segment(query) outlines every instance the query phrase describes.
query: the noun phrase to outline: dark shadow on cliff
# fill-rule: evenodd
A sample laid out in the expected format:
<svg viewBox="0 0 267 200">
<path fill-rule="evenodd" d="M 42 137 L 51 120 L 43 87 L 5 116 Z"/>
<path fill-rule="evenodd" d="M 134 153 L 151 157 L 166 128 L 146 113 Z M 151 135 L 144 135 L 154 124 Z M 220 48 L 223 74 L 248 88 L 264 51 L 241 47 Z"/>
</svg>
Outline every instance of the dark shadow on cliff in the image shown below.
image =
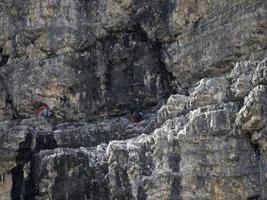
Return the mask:
<svg viewBox="0 0 267 200">
<path fill-rule="evenodd" d="M 17 166 L 11 170 L 12 175 L 12 179 L 11 200 L 22 200 L 20 199 L 28 200 L 34 200 L 36 195 L 38 191 L 36 191 L 35 186 L 33 171 L 35 162 L 34 164 L 33 154 L 45 149 L 53 149 L 57 148 L 57 142 L 52 134 L 41 134 L 37 136 L 35 141 L 36 145 L 34 149 L 32 149 L 32 145 L 34 142 L 34 138 L 32 134 L 29 134 L 25 137 L 25 141 L 21 142 L 16 159 Z M 25 171 L 28 171 L 29 173 L 25 175 Z"/>
<path fill-rule="evenodd" d="M 0 56 L 1 54 L 0 59 L 0 67 L 5 66 L 3 65 L 7 64 L 8 60 L 9 60 L 9 56 L 7 55 L 2 55 L 3 49 L 0 48 Z"/>
<path fill-rule="evenodd" d="M 24 176 L 23 167 L 24 169 L 24 164 L 29 160 L 32 155 L 31 147 L 32 141 L 32 136 L 33 135 L 29 134 L 25 137 L 25 141 L 21 142 L 20 145 L 16 159 L 17 165 L 12 171 L 11 169 L 12 177 L 12 183 L 11 196 L 12 200 L 17 200 L 21 199 L 22 196 L 24 192 L 23 193 Z"/>
</svg>

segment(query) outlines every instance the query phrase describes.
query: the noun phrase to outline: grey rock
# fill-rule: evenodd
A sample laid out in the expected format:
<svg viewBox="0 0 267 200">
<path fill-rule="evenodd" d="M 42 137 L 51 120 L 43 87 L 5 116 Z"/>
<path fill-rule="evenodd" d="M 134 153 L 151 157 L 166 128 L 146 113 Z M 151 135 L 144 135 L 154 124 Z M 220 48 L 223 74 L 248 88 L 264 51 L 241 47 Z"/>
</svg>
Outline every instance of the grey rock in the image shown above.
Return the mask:
<svg viewBox="0 0 267 200">
<path fill-rule="evenodd" d="M 152 2 L 149 0 L 133 0 L 133 6 L 134 18 L 142 29 L 147 35 L 148 38 L 152 40 L 169 41 L 174 39 L 176 34 L 177 34 L 177 30 L 175 29 L 175 25 L 172 20 L 172 14 L 174 13 L 175 9 L 176 2 L 174 1 L 164 0 L 165 1 L 156 0 Z"/>
<path fill-rule="evenodd" d="M 182 199 L 210 199 L 214 198 L 229 199 L 244 199 L 255 193 L 259 193 L 259 181 L 260 177 L 255 153 L 244 134 L 242 137 L 234 125 L 234 116 L 237 111 L 236 105 L 230 104 L 226 104 L 218 107 L 211 107 L 206 110 L 198 110 L 190 112 L 190 121 L 183 131 L 178 132 L 178 137 L 180 142 L 181 154 L 181 161 L 180 165 L 181 169 L 183 189 L 181 193 Z M 243 192 L 242 188 L 246 188 Z M 239 176 L 243 178 L 238 179 Z"/>
<path fill-rule="evenodd" d="M 162 106 L 159 111 L 158 114 L 158 120 L 159 122 L 163 122 L 167 120 L 167 119 L 171 119 L 183 114 L 187 112 L 188 108 L 188 99 L 190 99 L 186 96 L 178 94 L 174 95 L 171 95 L 167 101 L 166 105 Z"/>
<path fill-rule="evenodd" d="M 109 178 L 111 193 L 111 199 L 158 199 L 162 198 L 171 199 L 179 199 L 179 191 L 181 187 L 180 183 L 179 166 L 180 156 L 178 143 L 176 143 L 177 139 L 173 136 L 168 135 L 165 131 L 158 130 L 152 136 L 144 135 L 128 141 L 115 141 L 110 143 L 107 151 L 109 167 Z"/>
<path fill-rule="evenodd" d="M 107 143 L 112 140 L 121 139 L 128 139 L 145 133 L 149 133 L 159 126 L 156 120 L 155 114 L 146 113 L 142 122 L 135 124 L 131 123 L 126 116 L 120 118 L 103 120 L 96 123 L 80 122 L 74 123 L 64 123 L 56 125 L 53 125 L 53 121 L 44 119 L 41 117 L 35 117 L 23 120 L 3 121 L 0 125 L 0 142 L 1 146 L 0 150 L 1 154 L 0 159 L 1 162 L 0 167 L 0 174 L 4 173 L 10 170 L 20 163 L 28 162 L 32 154 L 47 149 L 53 149 L 59 147 L 66 148 L 92 147 L 103 143 Z"/>
<path fill-rule="evenodd" d="M 11 200 L 11 194 L 12 182 L 12 178 L 11 174 L 3 174 L 5 175 L 1 175 L 0 182 L 0 199 L 3 200 Z"/>
<path fill-rule="evenodd" d="M 253 88 L 252 82 L 252 78 L 253 74 L 252 73 L 255 67 L 256 63 L 254 62 L 243 62 L 241 63 L 237 63 L 233 69 L 232 69 L 230 74 L 227 77 L 232 83 L 231 87 L 231 91 L 236 99 L 241 99 L 248 95 L 249 93 Z"/>
<path fill-rule="evenodd" d="M 223 199 L 236 200 L 256 198 L 267 199 L 267 126 L 266 55 L 267 5 L 265 0 L 247 1 L 209 0 L 72 0 L 46 0 L 1 0 L 0 5 L 0 184 L 0 199 L 30 200 L 35 199 L 76 200 L 116 200 L 181 200 L 219 200 Z M 34 100 L 47 103 L 54 115 L 47 119 L 38 116 L 31 106 Z M 142 116 L 140 121 L 131 123 L 132 113 L 138 113 Z"/>
<path fill-rule="evenodd" d="M 163 50 L 163 60 L 179 83 L 185 87 L 196 82 L 200 79 L 205 77 L 218 76 L 230 71 L 234 63 L 242 57 L 246 59 L 253 58 L 263 58 L 266 53 L 266 14 L 265 10 L 267 5 L 265 1 L 254 1 L 248 4 L 248 1 L 238 1 L 228 4 L 227 1 L 214 1 L 210 3 L 202 2 L 207 7 L 202 9 L 203 17 L 199 17 L 193 24 L 186 26 L 186 30 L 181 33 L 173 44 L 166 44 Z M 191 1 L 190 3 L 176 4 L 181 6 L 190 5 Z M 198 4 L 193 7 L 198 8 Z M 192 16 L 196 13 L 193 12 Z"/>
<path fill-rule="evenodd" d="M 200 80 L 200 81 L 196 87 L 190 95 L 190 102 L 189 100 L 190 107 L 195 108 L 207 105 L 215 104 L 219 104 L 227 101 L 228 99 L 229 87 L 229 83 L 225 77 L 221 77 L 219 78 L 215 78 L 207 79 L 207 78 Z"/>
<path fill-rule="evenodd" d="M 96 47 L 89 51 L 90 52 L 80 58 L 85 62 L 90 64 L 81 64 L 79 69 L 80 73 L 78 77 L 80 82 L 81 98 L 80 96 L 81 108 L 89 111 L 88 116 L 96 116 L 105 114 L 112 115 L 124 114 L 130 110 L 134 110 L 138 106 L 145 108 L 157 104 L 160 100 L 168 95 L 171 89 L 169 83 L 171 77 L 162 64 L 160 60 L 160 47 L 151 42 L 144 40 L 142 34 L 138 33 L 124 33 L 112 34 L 104 40 L 96 44 Z"/>
<path fill-rule="evenodd" d="M 239 112 L 237 119 L 237 123 L 241 125 L 244 130 L 252 131 L 255 130 L 255 131 L 260 130 L 265 126 L 266 122 L 266 113 L 267 115 L 266 100 L 267 90 L 266 86 L 260 85 L 255 87 L 245 99 L 244 105 Z"/>
<path fill-rule="evenodd" d="M 121 33 L 123 34 L 112 35 L 81 55 L 77 54 L 66 54 L 38 61 L 27 60 L 23 59 L 12 61 L 1 69 L 8 95 L 11 99 L 15 111 L 20 115 L 25 117 L 32 116 L 31 103 L 35 100 L 46 102 L 54 112 L 57 118 L 75 121 L 93 119 L 100 117 L 104 117 L 124 114 L 133 110 L 138 106 L 146 108 L 155 105 L 163 98 L 170 93 L 170 86 L 169 84 L 170 76 L 161 63 L 159 59 L 159 49 L 151 42 L 142 41 L 141 35 L 129 33 Z"/>
<path fill-rule="evenodd" d="M 105 176 L 107 173 L 107 166 L 104 155 L 105 153 L 106 145 L 103 144 L 93 148 L 65 149 L 46 150 L 38 153 L 32 159 L 31 166 L 31 170 L 29 174 L 26 173 L 22 178 L 24 180 L 24 184 L 20 186 L 22 191 L 26 191 L 20 194 L 21 198 L 50 199 L 109 199 L 109 193 Z M 13 198 L 17 198 L 17 194 L 13 193 Z"/>
<path fill-rule="evenodd" d="M 38 119 L 36 120 L 24 120 L 20 122 L 16 121 L 5 121 L 1 122 L 0 138 L 1 138 L 0 142 L 1 146 L 0 150 L 1 154 L 0 161 L 1 159 L 0 170 L 0 174 L 7 172 L 13 168 L 18 164 L 28 160 L 32 150 L 35 148 L 34 136 L 39 132 L 47 131 L 45 132 L 51 131 L 51 126 L 42 119 Z"/>
<path fill-rule="evenodd" d="M 112 199 L 124 198 L 129 199 L 159 199 L 163 198 L 170 199 L 212 199 L 212 197 L 227 199 L 243 199 L 260 192 L 260 176 L 255 152 L 245 135 L 240 135 L 240 130 L 235 128 L 235 115 L 238 111 L 238 104 L 229 103 L 218 106 L 207 106 L 207 108 L 198 109 L 190 112 L 187 119 L 183 116 L 167 121 L 161 128 L 156 130 L 152 135 L 142 135 L 137 138 L 125 141 L 114 141 L 109 144 L 108 150 L 109 176 L 111 191 L 113 195 Z M 184 122 L 178 126 L 178 122 Z M 221 187 L 221 185 L 229 185 L 225 187 Z"/>
<path fill-rule="evenodd" d="M 60 100 L 64 97 L 70 99 L 69 101 L 70 107 L 74 107 L 78 100 L 77 94 L 72 91 L 76 84 L 77 80 L 75 72 L 67 63 L 68 57 L 61 56 L 54 59 L 44 60 L 37 63 L 33 62 L 29 60 L 20 60 L 12 62 L 1 69 L 1 71 L 4 76 L 4 81 L 7 88 L 7 92 L 10 97 L 12 101 L 12 105 L 17 113 L 22 116 L 27 117 L 32 116 L 33 113 L 32 104 L 33 101 L 40 101 L 45 102 L 54 110 L 57 116 L 57 109 L 53 109 L 55 107 L 60 107 L 62 103 Z M 64 107 L 66 113 L 71 113 L 71 108 L 68 109 Z M 80 116 L 75 116 L 78 118 Z"/>
<path fill-rule="evenodd" d="M 261 85 L 259 84 L 266 85 L 267 83 L 267 78 L 266 80 L 267 74 L 267 61 L 266 59 L 264 60 L 263 61 L 258 63 L 256 70 L 254 72 L 252 81 L 254 86 L 257 85 Z"/>
</svg>

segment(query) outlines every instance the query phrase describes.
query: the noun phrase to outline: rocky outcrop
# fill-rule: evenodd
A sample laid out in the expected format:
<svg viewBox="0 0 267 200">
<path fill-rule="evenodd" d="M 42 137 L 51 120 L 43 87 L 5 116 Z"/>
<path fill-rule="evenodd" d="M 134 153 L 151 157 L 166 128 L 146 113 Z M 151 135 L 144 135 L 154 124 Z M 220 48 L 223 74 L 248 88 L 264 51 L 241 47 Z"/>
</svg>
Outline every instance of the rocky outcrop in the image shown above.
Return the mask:
<svg viewBox="0 0 267 200">
<path fill-rule="evenodd" d="M 236 80 L 229 80 L 225 84 L 226 78 L 202 79 L 186 100 L 188 106 L 183 108 L 184 113 L 176 111 L 182 106 L 180 95 L 176 97 L 177 109 L 173 109 L 174 118 L 168 121 L 151 135 L 143 135 L 135 139 L 110 143 L 108 152 L 109 170 L 112 174 L 110 179 L 111 187 L 115 199 L 121 196 L 128 196 L 134 199 L 246 199 L 255 196 L 266 198 L 265 189 L 265 156 L 263 144 L 264 139 L 258 137 L 263 137 L 264 131 L 257 133 L 257 140 L 251 135 L 255 131 L 263 129 L 266 116 L 264 98 L 259 96 L 267 93 L 263 90 L 263 86 L 255 85 L 253 90 L 244 96 L 245 102 L 235 97 L 231 92 L 231 84 L 236 85 Z M 247 63 L 237 64 L 234 70 L 244 65 L 248 66 L 252 73 L 254 65 L 258 65 L 254 73 L 257 74 L 258 69 L 265 65 L 266 60 L 260 63 Z M 160 111 L 166 113 L 165 107 L 171 108 L 174 97 L 171 97 L 167 105 Z M 116 182 L 118 175 L 123 182 Z M 253 98 L 256 90 L 258 95 Z M 200 105 L 194 105 L 194 101 Z"/>
<path fill-rule="evenodd" d="M 49 150 L 40 152 L 33 157 L 32 164 L 32 174 L 28 174 L 34 182 L 29 182 L 30 185 L 25 185 L 25 187 L 31 189 L 32 193 L 29 192 L 25 194 L 24 199 L 28 194 L 35 195 L 33 198 L 38 199 L 109 199 L 109 191 L 106 176 L 107 172 L 107 163 L 104 156 L 106 148 L 106 145 L 100 145 L 95 148 L 63 149 Z"/>
<path fill-rule="evenodd" d="M 83 200 L 87 199 L 104 200 L 155 200 L 159 199 L 170 200 L 208 200 L 267 199 L 267 193 L 267 126 L 267 71 L 267 4 L 265 0 L 237 0 L 233 1 L 219 0 L 210 1 L 202 0 L 111 0 L 88 1 L 78 0 L 45 0 L 4 0 L 0 5 L 0 199 L 55 200 Z M 53 116 L 47 119 L 36 115 L 32 105 L 35 100 L 45 102 L 53 112 Z M 142 120 L 137 123 L 129 120 L 134 111 L 141 112 Z"/>
<path fill-rule="evenodd" d="M 0 190 L 0 199 L 3 200 L 11 200 L 11 193 L 10 193 L 12 186 L 12 178 L 11 174 L 3 174 L 1 175 Z"/>
<path fill-rule="evenodd" d="M 251 2 L 245 1 L 236 1 L 229 3 L 226 1 L 215 1 L 211 2 L 205 1 L 193 1 L 198 3 L 190 6 L 191 2 L 189 3 L 184 3 L 184 12 L 188 12 L 189 18 L 184 21 L 195 22 L 190 26 L 186 26 L 187 30 L 182 31 L 173 43 L 164 45 L 163 56 L 164 61 L 167 67 L 177 79 L 178 83 L 185 86 L 201 78 L 213 76 L 217 76 L 228 71 L 238 59 L 255 59 L 260 58 L 266 54 L 266 2 L 262 1 L 255 1 Z M 188 11 L 191 7 L 195 8 Z"/>
<path fill-rule="evenodd" d="M 163 199 L 244 199 L 254 196 L 260 196 L 265 197 L 265 150 L 266 146 L 264 137 L 265 127 L 265 89 L 258 72 L 266 66 L 266 61 L 238 63 L 227 78 L 221 77 L 201 80 L 188 96 L 173 95 L 159 111 L 154 123 L 159 124 L 165 119 L 165 123 L 154 131 L 156 126 L 144 129 L 152 122 L 145 120 L 137 124 L 128 125 L 127 119 L 117 120 L 118 125 L 113 120 L 100 123 L 98 125 L 82 123 L 57 125 L 53 131 L 51 125 L 41 118 L 34 122 L 34 118 L 20 122 L 9 134 L 4 144 L 14 144 L 13 149 L 3 146 L 5 151 L 14 152 L 6 154 L 15 158 L 16 167 L 12 171 L 14 179 L 12 194 L 13 199 L 21 198 L 50 199 Z M 240 81 L 232 76 L 235 71 L 246 66 L 250 73 L 246 74 L 250 79 L 252 89 L 243 92 L 244 96 L 240 99 L 233 91 Z M 124 120 L 126 129 L 117 126 L 123 124 Z M 11 138 L 12 133 L 21 140 Z M 93 147 L 102 142 L 108 143 Z M 127 139 L 117 141 L 113 139 Z M 242 79 L 243 73 L 238 76 Z M 223 85 L 228 86 L 221 90 Z M 105 134 L 113 134 L 111 137 Z M 20 130 L 15 134 L 16 129 Z M 30 124 L 35 124 L 32 128 Z"/>
</svg>

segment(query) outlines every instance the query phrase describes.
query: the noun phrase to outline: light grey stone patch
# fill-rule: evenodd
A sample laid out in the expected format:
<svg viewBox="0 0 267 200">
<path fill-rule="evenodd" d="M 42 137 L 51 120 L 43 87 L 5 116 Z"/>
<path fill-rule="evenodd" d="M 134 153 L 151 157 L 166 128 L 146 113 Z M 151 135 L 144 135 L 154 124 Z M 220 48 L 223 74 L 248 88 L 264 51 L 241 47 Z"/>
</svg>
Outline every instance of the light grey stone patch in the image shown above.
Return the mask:
<svg viewBox="0 0 267 200">
<path fill-rule="evenodd" d="M 199 82 L 192 92 L 189 97 L 190 98 L 189 102 L 190 106 L 190 108 L 195 108 L 207 105 L 216 104 L 220 104 L 224 102 L 227 102 L 228 98 L 229 88 L 229 84 L 228 80 L 224 77 L 219 77 L 221 78 L 210 78 L 212 79 L 205 78 L 199 81 Z"/>
<path fill-rule="evenodd" d="M 253 74 L 253 84 L 254 86 L 262 84 L 265 85 L 267 84 L 267 59 L 264 60 L 260 62 L 258 62 L 258 64 Z"/>
<path fill-rule="evenodd" d="M 266 115 L 267 111 L 266 104 L 267 106 L 266 97 L 267 93 L 266 88 L 267 90 L 266 86 L 262 85 L 258 85 L 252 90 L 246 98 L 245 97 L 244 105 L 239 112 L 237 116 L 237 124 L 239 124 L 244 130 L 249 131 L 256 131 L 260 130 L 265 126 L 266 122 Z"/>
</svg>

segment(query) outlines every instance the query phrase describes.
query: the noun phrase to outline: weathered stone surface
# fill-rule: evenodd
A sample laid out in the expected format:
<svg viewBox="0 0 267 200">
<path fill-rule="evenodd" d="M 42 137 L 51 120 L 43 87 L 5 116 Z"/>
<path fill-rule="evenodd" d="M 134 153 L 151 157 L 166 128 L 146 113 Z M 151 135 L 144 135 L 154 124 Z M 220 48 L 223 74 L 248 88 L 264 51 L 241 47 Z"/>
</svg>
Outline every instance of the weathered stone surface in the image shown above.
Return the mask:
<svg viewBox="0 0 267 200">
<path fill-rule="evenodd" d="M 110 185 L 114 200 L 119 198 L 134 199 L 216 199 L 245 199 L 250 196 L 260 193 L 260 175 L 258 167 L 259 162 L 256 154 L 245 134 L 240 136 L 240 130 L 235 128 L 235 116 L 238 110 L 238 105 L 230 103 L 217 106 L 209 106 L 204 109 L 198 109 L 190 112 L 188 118 L 180 117 L 166 123 L 162 128 L 157 130 L 151 136 L 143 135 L 133 140 L 110 142 L 108 149 L 108 156 Z M 178 122 L 184 122 L 178 126 Z"/>
<path fill-rule="evenodd" d="M 84 148 L 74 149 L 58 149 L 50 151 L 43 151 L 35 155 L 32 162 L 33 173 L 31 178 L 35 181 L 32 186 L 29 186 L 36 195 L 34 199 L 78 199 L 109 199 L 109 193 L 106 175 L 108 173 L 104 155 L 105 153 L 106 145 L 102 145 L 89 149 Z"/>
<path fill-rule="evenodd" d="M 0 4 L 0 33 L 1 31 L 0 40 L 0 49 L 3 49 L 3 47 L 7 41 L 9 34 L 8 29 L 9 17 L 8 17 L 10 9 L 10 1 L 2 1 Z"/>
<path fill-rule="evenodd" d="M 72 0 L 1 0 L 0 6 L 0 199 L 27 200 L 37 199 L 42 200 L 86 200 L 90 199 L 139 200 L 220 200 L 267 199 L 267 175 L 267 98 L 266 77 L 267 5 L 266 0 L 213 0 Z M 31 104 L 36 100 L 47 103 L 54 114 L 49 120 L 36 116 Z M 140 122 L 135 122 L 131 113 L 139 114 L 142 118 Z"/>
<path fill-rule="evenodd" d="M 5 174 L 0 176 L 1 177 L 0 180 L 0 200 L 11 200 L 11 194 L 12 182 L 12 178 L 11 174 Z"/>
<path fill-rule="evenodd" d="M 45 57 L 49 54 L 55 54 L 74 51 L 83 48 L 84 43 L 91 43 L 95 42 L 96 38 L 105 33 L 99 25 L 104 20 L 100 13 L 104 11 L 102 8 L 103 6 L 103 1 L 91 3 L 77 0 L 78 1 L 70 1 L 66 0 L 58 1 L 43 1 L 27 0 L 27 3 L 22 4 L 19 0 L 14 1 L 13 13 L 11 17 L 15 26 L 13 31 L 14 37 L 14 44 L 12 54 L 12 56 L 29 56 L 36 51 L 40 52 L 37 54 L 40 58 Z"/>
<path fill-rule="evenodd" d="M 0 174 L 12 169 L 16 164 L 21 163 L 28 162 L 31 155 L 42 150 L 49 149 L 53 149 L 57 147 L 68 148 L 90 147 L 98 145 L 104 142 L 108 143 L 109 141 L 119 139 L 126 139 L 138 136 L 144 133 L 149 133 L 159 126 L 159 123 L 157 123 L 155 114 L 151 113 L 144 113 L 143 121 L 137 124 L 129 124 L 129 120 L 126 116 L 115 119 L 109 119 L 92 123 L 83 122 L 58 124 L 59 125 L 53 125 L 50 120 L 46 120 L 42 118 L 37 118 L 35 117 L 27 119 L 14 121 L 3 121 L 0 125 L 0 154 L 1 152 L 0 161 Z"/>
<path fill-rule="evenodd" d="M 230 70 L 234 62 L 243 57 L 247 59 L 261 57 L 266 54 L 266 11 L 267 3 L 264 1 L 237 1 L 229 3 L 226 1 L 215 1 L 205 4 L 206 0 L 202 3 L 209 7 L 201 10 L 207 10 L 207 13 L 203 11 L 199 13 L 205 13 L 203 19 L 199 18 L 192 26 L 190 26 L 178 36 L 176 41 L 171 44 L 164 45 L 163 52 L 163 60 L 166 64 L 170 72 L 177 78 L 177 82 L 186 86 L 204 77 L 217 76 Z M 197 8 L 198 4 L 194 7 Z"/>
<path fill-rule="evenodd" d="M 253 88 L 252 82 L 252 78 L 253 74 L 250 72 L 255 68 L 256 63 L 252 62 L 244 62 L 240 63 L 237 63 L 231 72 L 227 77 L 231 82 L 232 83 L 231 87 L 231 91 L 236 99 L 241 99 L 248 95 L 249 93 Z"/>
<path fill-rule="evenodd" d="M 245 135 L 240 135 L 239 131 L 235 129 L 234 122 L 234 116 L 238 109 L 236 105 L 232 104 L 224 104 L 220 106 L 208 107 L 207 111 L 199 109 L 191 112 L 189 117 L 190 121 L 178 135 L 180 141 L 181 155 L 181 174 L 183 175 L 182 182 L 183 188 L 181 195 L 183 199 L 245 199 L 251 195 L 259 192 L 259 171 L 257 171 L 258 163 L 255 159 L 255 153 Z"/>
<path fill-rule="evenodd" d="M 160 61 L 160 47 L 144 38 L 141 33 L 124 33 L 113 34 L 95 45 L 97 46 L 89 50 L 88 54 L 84 54 L 80 59 L 84 61 L 79 67 L 79 71 L 80 75 L 78 76 L 80 83 L 79 89 L 81 93 L 80 97 L 81 105 L 81 109 L 88 110 L 89 117 L 100 114 L 105 116 L 105 113 L 112 115 L 122 114 L 129 111 L 129 109 L 135 110 L 137 105 L 145 108 L 156 104 L 161 99 L 170 93 L 170 76 Z"/>
<path fill-rule="evenodd" d="M 267 94 L 267 87 L 262 85 L 258 85 L 260 86 L 257 86 L 253 89 L 245 100 L 243 108 L 240 111 L 237 119 L 239 124 L 241 125 L 244 130 L 253 131 L 261 130 L 265 125 L 266 124 L 267 108 L 266 96 Z"/>
<path fill-rule="evenodd" d="M 7 92 L 12 101 L 12 104 L 16 112 L 20 115 L 27 117 L 34 112 L 33 111 L 31 103 L 36 100 L 42 101 L 47 103 L 51 108 L 63 106 L 61 102 L 63 97 L 69 99 L 69 109 L 64 108 L 65 112 L 70 113 L 71 107 L 75 107 L 77 103 L 78 99 L 77 94 L 73 93 L 71 89 L 75 87 L 77 80 L 75 72 L 66 62 L 67 58 L 65 56 L 61 56 L 54 59 L 43 60 L 38 63 L 34 63 L 28 60 L 16 61 L 13 64 L 12 62 L 1 69 L 7 89 Z M 55 109 L 56 115 L 58 111 Z M 77 118 L 80 116 L 76 116 Z"/>
<path fill-rule="evenodd" d="M 178 94 L 174 95 L 171 95 L 168 100 L 166 104 L 167 105 L 162 106 L 158 113 L 158 121 L 160 122 L 168 120 L 166 119 L 171 119 L 176 117 L 179 115 L 186 113 L 188 108 L 188 99 L 190 99 L 186 96 Z"/>
<path fill-rule="evenodd" d="M 180 182 L 181 180 L 179 172 L 180 172 L 179 165 L 180 160 L 179 147 L 177 140 L 174 136 L 169 135 L 167 131 L 161 130 L 157 130 L 152 136 L 142 135 L 138 138 L 127 141 L 115 141 L 110 143 L 107 151 L 109 168 L 109 178 L 111 193 L 111 199 L 179 199 L 181 186 Z"/>
<path fill-rule="evenodd" d="M 189 102 L 191 107 L 195 108 L 207 105 L 216 104 L 222 103 L 227 101 L 228 97 L 229 82 L 223 76 L 219 78 L 206 79 L 202 79 L 194 90 L 195 91 L 190 94 L 190 102 Z"/>
<path fill-rule="evenodd" d="M 28 120 L 26 119 L 21 122 L 15 121 L 5 121 L 1 122 L 0 131 L 0 150 L 1 154 L 0 159 L 0 175 L 14 168 L 17 164 L 28 160 L 32 150 L 35 148 L 34 141 L 33 143 L 34 134 L 45 131 L 47 132 L 52 130 L 50 125 L 42 119 L 36 120 Z"/>
<path fill-rule="evenodd" d="M 78 121 L 82 119 L 92 119 L 100 116 L 104 117 L 112 115 L 117 115 L 124 114 L 135 108 L 139 104 L 144 107 L 150 107 L 169 94 L 170 89 L 169 82 L 170 76 L 160 62 L 159 57 L 158 47 L 150 42 L 142 41 L 142 37 L 137 34 L 127 33 L 123 33 L 119 35 L 112 35 L 108 38 L 96 44 L 96 47 L 81 55 L 72 54 L 68 55 L 62 55 L 40 61 L 22 60 L 17 60 L 2 67 L 1 72 L 3 74 L 4 82 L 3 87 L 6 86 L 7 91 L 3 95 L 3 103 L 7 102 L 7 93 L 12 103 L 13 109 L 20 115 L 25 117 L 32 115 L 31 105 L 32 101 L 36 100 L 46 102 L 54 111 L 57 118 L 62 119 Z"/>
<path fill-rule="evenodd" d="M 159 113 L 160 116 L 164 110 L 170 112 L 169 117 L 173 120 L 168 120 L 161 128 L 157 130 L 150 136 L 144 135 L 132 140 L 111 142 L 108 149 L 111 190 L 114 198 L 124 197 L 136 199 L 159 199 L 163 198 L 170 199 L 245 199 L 254 196 L 261 196 L 264 200 L 266 180 L 263 175 L 266 173 L 265 166 L 264 152 L 259 157 L 259 151 L 263 152 L 267 146 L 265 142 L 264 130 L 256 134 L 253 128 L 248 130 L 254 133 L 252 137 L 253 141 L 249 140 L 243 127 L 239 125 L 239 119 L 245 118 L 243 113 L 247 113 L 248 121 L 252 117 L 266 119 L 265 113 L 264 109 L 259 112 L 255 112 L 247 105 L 246 100 L 242 109 L 242 102 L 224 103 L 224 101 L 230 101 L 232 97 L 227 98 L 226 91 L 230 88 L 235 88 L 229 84 L 236 84 L 236 78 L 230 76 L 231 83 L 224 78 L 207 79 L 205 82 L 213 83 L 208 87 L 195 87 L 189 97 L 185 97 L 177 95 L 170 97 L 165 107 L 164 105 Z M 243 97 L 247 95 L 246 99 L 251 99 L 252 103 L 265 105 L 265 90 L 261 89 L 264 86 L 256 86 L 250 93 L 256 93 L 258 97 L 252 98 L 256 95 L 248 95 L 246 91 L 242 93 Z M 175 150 L 176 158 L 179 158 L 173 166 L 177 171 L 170 169 L 168 159 L 171 146 Z M 192 101 L 197 97 L 193 94 L 206 95 L 210 95 L 211 98 L 200 98 L 196 101 L 199 105 L 192 106 L 185 110 L 185 102 Z M 172 119 L 177 115 L 177 111 L 184 110 L 183 116 Z M 247 72 L 248 77 L 252 77 L 254 68 L 250 68 Z M 164 170 L 168 171 L 168 177 L 172 177 L 172 179 L 165 180 Z M 255 142 L 260 144 L 260 147 L 250 144 Z M 156 154 L 154 149 L 158 148 L 161 153 Z M 175 185 L 175 194 L 171 188 Z M 239 65 L 232 72 L 232 74 L 237 70 Z M 119 176 L 120 181 L 115 182 Z M 202 107 L 194 110 L 194 107 Z M 261 113 L 260 117 L 256 116 Z M 246 125 L 243 121 L 241 124 Z M 266 124 L 263 120 L 262 124 Z M 157 174 L 161 174 L 159 178 Z M 220 88 L 216 90 L 213 88 Z"/>
<path fill-rule="evenodd" d="M 182 32 L 186 25 L 191 25 L 189 24 L 195 23 L 204 18 L 207 16 L 209 9 L 209 2 L 206 0 L 196 0 L 198 1 L 192 0 L 187 1 L 185 0 L 180 0 L 176 2 L 175 12 L 172 15 L 172 21 L 174 24 L 178 32 Z"/>
<path fill-rule="evenodd" d="M 254 72 L 252 81 L 254 86 L 257 85 L 261 85 L 259 84 L 266 85 L 267 83 L 267 61 L 266 59 L 261 62 L 256 63 L 258 64 L 256 70 Z"/>
</svg>

